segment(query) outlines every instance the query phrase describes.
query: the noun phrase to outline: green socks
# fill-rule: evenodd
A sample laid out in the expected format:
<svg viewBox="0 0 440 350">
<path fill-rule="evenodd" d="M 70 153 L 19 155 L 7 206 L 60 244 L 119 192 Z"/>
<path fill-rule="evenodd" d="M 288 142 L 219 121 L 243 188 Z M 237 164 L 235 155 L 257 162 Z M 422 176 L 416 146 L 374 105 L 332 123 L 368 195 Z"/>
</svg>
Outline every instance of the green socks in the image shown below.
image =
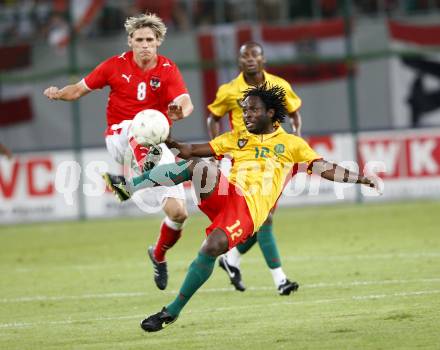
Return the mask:
<svg viewBox="0 0 440 350">
<path fill-rule="evenodd" d="M 267 264 L 270 269 L 278 268 L 281 267 L 281 261 L 272 229 L 272 225 L 262 225 L 259 231 L 244 242 L 237 245 L 236 248 L 240 254 L 244 254 L 258 241 L 259 245 L 264 257 Z"/>
<path fill-rule="evenodd" d="M 177 297 L 173 302 L 166 306 L 167 311 L 173 316 L 177 316 L 192 296 L 209 278 L 214 268 L 216 258 L 199 252 L 197 257 L 191 264 Z"/>
<path fill-rule="evenodd" d="M 191 171 L 189 170 L 190 160 L 184 160 L 176 163 L 164 164 L 156 166 L 150 170 L 144 172 L 139 176 L 133 177 L 130 182 L 133 190 L 138 190 L 143 188 L 147 188 L 157 186 L 173 186 L 189 180 L 191 179 Z"/>
<path fill-rule="evenodd" d="M 250 237 L 244 242 L 237 245 L 236 247 L 240 254 L 244 254 L 256 243 L 257 239 L 257 235 L 255 234 Z"/>
<path fill-rule="evenodd" d="M 274 236 L 272 230 L 272 225 L 263 225 L 260 229 L 254 236 L 256 236 L 262 252 L 268 266 L 271 269 L 277 268 L 281 267 L 281 261 Z"/>
</svg>

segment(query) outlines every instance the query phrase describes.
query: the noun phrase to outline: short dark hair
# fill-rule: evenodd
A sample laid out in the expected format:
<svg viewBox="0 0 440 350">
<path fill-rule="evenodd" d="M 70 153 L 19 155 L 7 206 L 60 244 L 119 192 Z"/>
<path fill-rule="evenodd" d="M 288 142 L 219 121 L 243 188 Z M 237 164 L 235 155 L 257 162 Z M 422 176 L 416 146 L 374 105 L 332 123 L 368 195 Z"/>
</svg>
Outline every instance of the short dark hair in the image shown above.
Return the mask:
<svg viewBox="0 0 440 350">
<path fill-rule="evenodd" d="M 259 43 L 255 41 L 247 41 L 240 45 L 240 52 L 243 47 L 259 47 L 261 51 L 262 55 L 264 55 L 264 51 L 263 46 Z"/>
<path fill-rule="evenodd" d="M 285 90 L 281 86 L 275 85 L 271 85 L 266 82 L 257 86 L 249 88 L 245 91 L 243 96 L 243 100 L 250 96 L 256 96 L 260 98 L 263 102 L 267 111 L 269 109 L 274 109 L 275 113 L 271 121 L 283 122 L 288 114 L 287 108 L 285 100 Z"/>
</svg>

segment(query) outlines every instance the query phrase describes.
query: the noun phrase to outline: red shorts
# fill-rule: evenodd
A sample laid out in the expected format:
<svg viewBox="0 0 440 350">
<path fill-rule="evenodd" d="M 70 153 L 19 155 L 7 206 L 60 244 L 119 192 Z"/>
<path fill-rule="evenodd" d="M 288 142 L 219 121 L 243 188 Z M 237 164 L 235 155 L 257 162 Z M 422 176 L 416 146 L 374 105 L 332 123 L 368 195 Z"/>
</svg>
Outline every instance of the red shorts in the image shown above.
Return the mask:
<svg viewBox="0 0 440 350">
<path fill-rule="evenodd" d="M 206 234 L 209 235 L 214 229 L 218 228 L 225 232 L 228 238 L 229 244 L 229 249 L 244 241 L 254 233 L 254 224 L 247 205 L 245 198 L 241 193 L 240 189 L 228 182 L 227 178 L 221 174 L 219 183 L 209 197 L 201 201 L 199 207 L 202 212 L 206 214 L 211 221 L 211 225 L 206 228 Z"/>
</svg>

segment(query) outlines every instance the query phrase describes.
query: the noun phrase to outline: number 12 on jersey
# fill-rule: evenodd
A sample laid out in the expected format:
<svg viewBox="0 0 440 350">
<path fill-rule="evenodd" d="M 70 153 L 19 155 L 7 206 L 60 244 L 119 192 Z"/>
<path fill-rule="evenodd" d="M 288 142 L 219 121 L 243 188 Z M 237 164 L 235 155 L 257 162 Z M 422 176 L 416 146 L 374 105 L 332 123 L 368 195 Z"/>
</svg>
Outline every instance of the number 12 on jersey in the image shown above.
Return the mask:
<svg viewBox="0 0 440 350">
<path fill-rule="evenodd" d="M 234 242 L 235 239 L 240 237 L 243 233 L 243 229 L 241 228 L 239 228 L 241 224 L 240 220 L 236 220 L 236 221 L 233 225 L 225 227 L 230 234 L 231 232 L 231 238 Z"/>
</svg>

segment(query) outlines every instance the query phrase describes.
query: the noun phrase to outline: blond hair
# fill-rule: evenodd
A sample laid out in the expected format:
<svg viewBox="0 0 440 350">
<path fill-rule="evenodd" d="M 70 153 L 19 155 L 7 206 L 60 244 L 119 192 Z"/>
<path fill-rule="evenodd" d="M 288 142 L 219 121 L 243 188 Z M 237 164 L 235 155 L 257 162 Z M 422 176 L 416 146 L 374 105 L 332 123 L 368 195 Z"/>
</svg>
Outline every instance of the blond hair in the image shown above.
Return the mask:
<svg viewBox="0 0 440 350">
<path fill-rule="evenodd" d="M 127 32 L 130 37 L 132 37 L 133 33 L 138 29 L 147 27 L 151 29 L 154 33 L 158 41 L 161 42 L 164 40 L 167 30 L 167 28 L 160 17 L 153 13 L 147 13 L 127 18 L 124 25 Z"/>
</svg>

